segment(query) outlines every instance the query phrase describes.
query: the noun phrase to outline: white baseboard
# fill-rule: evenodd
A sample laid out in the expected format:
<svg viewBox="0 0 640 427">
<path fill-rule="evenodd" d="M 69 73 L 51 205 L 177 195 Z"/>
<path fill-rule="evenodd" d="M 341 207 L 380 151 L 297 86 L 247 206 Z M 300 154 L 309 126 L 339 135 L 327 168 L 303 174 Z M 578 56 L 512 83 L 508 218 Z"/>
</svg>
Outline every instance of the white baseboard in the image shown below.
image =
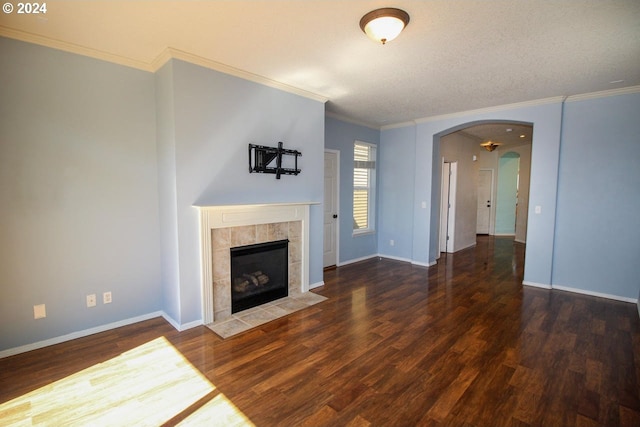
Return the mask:
<svg viewBox="0 0 640 427">
<path fill-rule="evenodd" d="M 475 242 L 470 243 L 465 246 L 458 248 L 456 248 L 454 253 L 457 252 L 473 247 L 477 245 L 478 244 L 474 241 Z"/>
<path fill-rule="evenodd" d="M 181 324 L 164 312 L 160 315 L 175 329 L 180 332 L 199 326 L 203 325 L 203 320 L 198 320 L 184 324 Z"/>
<path fill-rule="evenodd" d="M 91 328 L 56 337 L 49 339 L 29 344 L 1 351 L 0 352 L 0 358 L 3 358 L 41 348 L 57 344 L 79 338 L 121 327 L 158 317 L 165 317 L 164 312 L 158 311 L 143 315 Z"/>
<path fill-rule="evenodd" d="M 592 296 L 614 300 L 631 303 L 638 304 L 638 298 L 632 298 L 603 293 L 591 291 L 575 288 L 563 286 L 553 285 L 551 289 L 570 292 Z"/>
<path fill-rule="evenodd" d="M 367 256 L 349 260 L 337 263 L 338 267 L 347 265 L 374 258 L 379 256 L 377 254 L 373 254 Z"/>
<path fill-rule="evenodd" d="M 373 254 L 368 256 L 367 256 L 342 262 L 337 264 L 338 268 L 339 267 L 347 265 L 377 257 L 380 258 L 384 258 L 398 261 L 411 263 L 411 264 L 419 266 L 429 267 L 437 264 L 437 260 L 429 263 L 419 262 L 408 258 L 392 256 L 393 255 L 377 254 Z"/>
<path fill-rule="evenodd" d="M 381 254 L 377 254 L 376 256 L 387 259 L 394 260 L 398 261 L 411 263 L 412 261 L 411 259 L 407 258 L 393 256 L 389 255 Z"/>
<path fill-rule="evenodd" d="M 433 266 L 437 264 L 437 260 L 433 260 L 435 261 L 424 263 L 425 262 L 411 261 L 412 266 L 413 265 L 421 266 L 425 267 L 429 267 Z"/>
<path fill-rule="evenodd" d="M 558 285 L 553 285 L 537 283 L 533 282 L 523 281 L 522 284 L 528 286 L 551 290 L 557 290 L 598 297 L 613 300 L 638 304 L 639 302 L 637 298 L 632 298 L 603 293 L 586 290 L 570 287 Z M 640 304 L 638 307 L 640 316 Z"/>
<path fill-rule="evenodd" d="M 543 284 L 534 282 L 524 281 L 523 280 L 522 284 L 528 286 L 545 289 L 552 289 L 552 286 L 548 284 Z"/>
<path fill-rule="evenodd" d="M 317 288 L 324 286 L 324 281 L 319 281 L 321 282 L 317 282 L 313 284 L 310 284 L 309 286 L 309 290 Z"/>
</svg>

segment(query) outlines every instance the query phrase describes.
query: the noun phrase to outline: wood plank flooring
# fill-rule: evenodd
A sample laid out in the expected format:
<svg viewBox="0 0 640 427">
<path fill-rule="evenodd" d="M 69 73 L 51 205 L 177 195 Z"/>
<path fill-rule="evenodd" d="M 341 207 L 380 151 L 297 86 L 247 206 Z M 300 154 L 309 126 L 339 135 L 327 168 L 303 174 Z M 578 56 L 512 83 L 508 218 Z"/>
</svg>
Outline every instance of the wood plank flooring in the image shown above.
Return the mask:
<svg viewBox="0 0 640 427">
<path fill-rule="evenodd" d="M 479 237 L 477 246 L 442 258 L 436 266 L 428 268 L 377 258 L 323 272 L 326 286 L 315 291 L 329 300 L 224 341 L 204 326 L 179 333 L 162 319 L 155 319 L 0 360 L 0 425 L 107 425 L 160 425 L 353 426 L 640 426 L 640 323 L 636 305 L 574 294 L 522 286 L 524 246 L 508 238 Z M 145 363 L 157 367 L 157 380 L 149 380 Z M 68 398 L 71 388 L 83 387 L 83 398 Z M 184 391 L 179 388 L 183 384 L 193 384 Z M 123 412 L 123 406 L 131 407 L 133 412 Z M 131 406 L 131 398 L 142 403 Z"/>
</svg>

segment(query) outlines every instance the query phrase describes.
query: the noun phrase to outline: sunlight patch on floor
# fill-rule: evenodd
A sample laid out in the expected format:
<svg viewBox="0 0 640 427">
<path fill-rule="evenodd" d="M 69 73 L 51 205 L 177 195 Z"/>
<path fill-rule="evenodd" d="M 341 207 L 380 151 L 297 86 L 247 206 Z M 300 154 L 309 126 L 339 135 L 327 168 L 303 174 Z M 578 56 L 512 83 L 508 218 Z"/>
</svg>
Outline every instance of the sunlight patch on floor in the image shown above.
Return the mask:
<svg viewBox="0 0 640 427">
<path fill-rule="evenodd" d="M 181 422 L 176 426 L 192 426 L 227 427 L 256 426 L 227 398 L 222 394 L 218 394 L 217 396 L 205 404 L 199 409 Z"/>
<path fill-rule="evenodd" d="M 0 419 L 4 426 L 48 425 L 83 426 L 158 426 L 176 417 L 199 400 L 216 390 L 215 386 L 184 358 L 165 338 L 161 337 L 135 348 L 105 362 L 96 365 L 0 405 Z M 183 420 L 184 425 L 197 425 L 189 421 L 199 416 L 211 421 L 227 420 L 226 425 L 252 425 L 241 412 L 221 393 L 216 392 L 216 396 Z"/>
</svg>

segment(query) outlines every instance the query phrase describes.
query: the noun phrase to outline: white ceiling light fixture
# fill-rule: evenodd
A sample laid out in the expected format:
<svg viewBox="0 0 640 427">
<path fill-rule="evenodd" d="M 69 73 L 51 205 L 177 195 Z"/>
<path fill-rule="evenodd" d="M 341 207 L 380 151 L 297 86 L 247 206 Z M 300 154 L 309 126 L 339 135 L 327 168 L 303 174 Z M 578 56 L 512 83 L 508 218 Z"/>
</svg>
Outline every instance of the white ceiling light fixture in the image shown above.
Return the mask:
<svg viewBox="0 0 640 427">
<path fill-rule="evenodd" d="M 360 21 L 360 27 L 367 36 L 376 42 L 383 44 L 396 38 L 408 24 L 410 19 L 408 13 L 400 9 L 394 8 L 380 8 L 372 11 L 364 15 Z"/>
</svg>

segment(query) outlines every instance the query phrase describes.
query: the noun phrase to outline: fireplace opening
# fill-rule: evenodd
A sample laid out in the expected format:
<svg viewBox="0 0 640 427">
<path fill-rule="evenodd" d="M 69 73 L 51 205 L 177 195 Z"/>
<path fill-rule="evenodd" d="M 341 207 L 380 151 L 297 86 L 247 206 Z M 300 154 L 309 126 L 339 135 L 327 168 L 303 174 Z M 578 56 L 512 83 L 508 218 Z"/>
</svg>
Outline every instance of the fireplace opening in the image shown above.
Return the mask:
<svg viewBox="0 0 640 427">
<path fill-rule="evenodd" d="M 266 303 L 284 297 L 288 296 L 288 247 L 289 239 L 250 245 L 230 249 L 231 259 L 231 291 L 232 301 L 231 312 L 234 313 Z"/>
</svg>

